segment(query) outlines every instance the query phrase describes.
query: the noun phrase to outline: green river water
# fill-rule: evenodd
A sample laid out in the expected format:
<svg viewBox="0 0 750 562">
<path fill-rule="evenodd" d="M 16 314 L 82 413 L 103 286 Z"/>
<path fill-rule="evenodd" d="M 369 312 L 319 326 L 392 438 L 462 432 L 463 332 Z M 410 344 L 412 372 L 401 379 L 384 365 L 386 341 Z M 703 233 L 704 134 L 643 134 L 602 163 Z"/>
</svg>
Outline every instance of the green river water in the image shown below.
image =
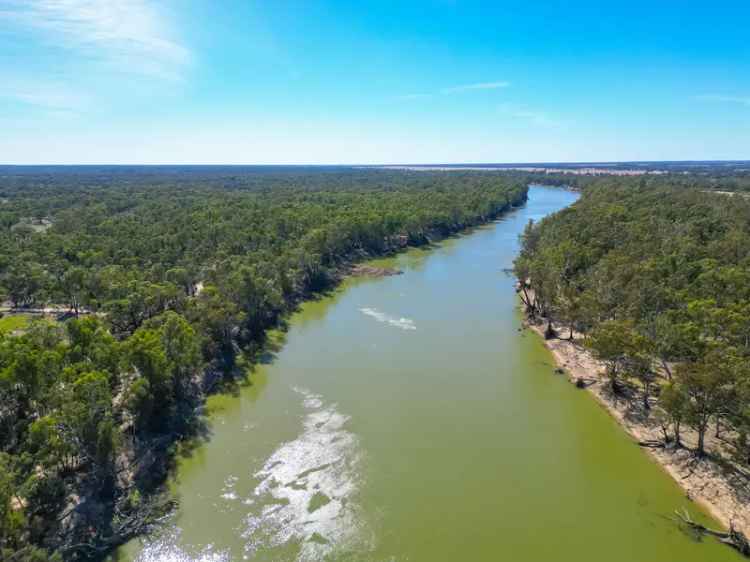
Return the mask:
<svg viewBox="0 0 750 562">
<path fill-rule="evenodd" d="M 738 561 L 739 555 L 709 539 L 699 544 L 681 532 L 670 518 L 675 508 L 687 506 L 697 519 L 703 517 L 672 480 L 634 444 L 592 397 L 553 373 L 552 357 L 535 334 L 523 331 L 512 278 L 505 273 L 518 249 L 518 236 L 529 219 L 539 219 L 574 202 L 577 195 L 565 190 L 532 186 L 527 204 L 496 222 L 427 249 L 415 249 L 375 263 L 399 266 L 405 274 L 388 278 L 348 280 L 328 298 L 305 304 L 279 339 L 279 350 L 252 374 L 237 396 L 214 396 L 209 401 L 211 437 L 180 461 L 173 487 L 181 505 L 158 535 L 126 545 L 113 559 L 143 562 L 340 560 L 367 561 L 647 562 Z"/>
</svg>

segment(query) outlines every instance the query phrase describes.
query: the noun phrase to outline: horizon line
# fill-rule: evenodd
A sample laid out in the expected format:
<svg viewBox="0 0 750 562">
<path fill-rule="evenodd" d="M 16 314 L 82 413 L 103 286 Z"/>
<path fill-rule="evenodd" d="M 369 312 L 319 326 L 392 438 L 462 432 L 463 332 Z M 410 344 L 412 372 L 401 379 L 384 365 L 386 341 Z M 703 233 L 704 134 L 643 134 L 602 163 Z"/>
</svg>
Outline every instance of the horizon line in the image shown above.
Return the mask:
<svg viewBox="0 0 750 562">
<path fill-rule="evenodd" d="M 412 163 L 408 162 L 384 163 L 241 163 L 182 163 L 174 162 L 152 163 L 35 163 L 31 164 L 5 163 L 0 163 L 0 168 L 17 167 L 95 167 L 99 166 L 114 167 L 155 167 L 166 166 L 197 167 L 340 167 L 386 167 L 409 166 L 417 167 L 438 166 L 544 166 L 561 165 L 565 166 L 602 165 L 616 165 L 631 164 L 635 165 L 654 164 L 750 164 L 750 158 L 746 159 L 715 159 L 619 160 L 585 161 L 586 160 L 562 161 L 486 162 L 426 162 Z"/>
</svg>

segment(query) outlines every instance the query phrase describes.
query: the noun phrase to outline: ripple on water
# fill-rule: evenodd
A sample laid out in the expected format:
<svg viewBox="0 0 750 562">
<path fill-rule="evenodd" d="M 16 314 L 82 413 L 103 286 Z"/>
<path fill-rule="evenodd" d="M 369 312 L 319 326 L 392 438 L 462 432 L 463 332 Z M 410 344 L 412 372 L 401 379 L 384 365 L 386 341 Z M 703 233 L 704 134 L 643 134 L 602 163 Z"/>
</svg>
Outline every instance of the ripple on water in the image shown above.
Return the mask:
<svg viewBox="0 0 750 562">
<path fill-rule="evenodd" d="M 346 429 L 348 417 L 337 411 L 334 405 L 325 405 L 321 397 L 304 389 L 294 388 L 302 397 L 307 412 L 304 420 L 302 433 L 295 439 L 281 445 L 266 461 L 262 469 L 254 475 L 261 480 L 253 492 L 260 511 L 247 516 L 244 536 L 247 540 L 246 551 L 251 558 L 254 553 L 288 544 L 298 544 L 297 561 L 319 560 L 333 551 L 356 551 L 362 553 L 370 549 L 371 540 L 355 497 L 359 479 L 358 467 L 361 455 L 356 436 Z"/>
<path fill-rule="evenodd" d="M 221 496 L 223 499 L 232 501 L 239 499 L 239 497 L 234 488 L 238 481 L 238 477 L 230 474 L 225 480 Z"/>
</svg>

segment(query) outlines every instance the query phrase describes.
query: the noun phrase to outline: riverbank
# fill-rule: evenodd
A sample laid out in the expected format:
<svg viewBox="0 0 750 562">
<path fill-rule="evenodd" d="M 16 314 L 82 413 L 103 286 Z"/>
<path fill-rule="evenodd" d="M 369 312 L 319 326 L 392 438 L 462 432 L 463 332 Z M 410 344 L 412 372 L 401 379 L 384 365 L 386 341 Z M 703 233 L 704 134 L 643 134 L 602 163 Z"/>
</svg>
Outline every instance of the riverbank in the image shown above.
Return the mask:
<svg viewBox="0 0 750 562">
<path fill-rule="evenodd" d="M 698 440 L 693 432 L 685 428 L 682 433 L 682 440 L 688 448 L 647 447 L 646 451 L 678 484 L 686 493 L 687 497 L 700 505 L 727 529 L 733 526 L 747 537 L 750 533 L 750 479 L 721 457 L 698 459 L 689 448 Z M 546 324 L 534 324 L 526 322 L 526 326 L 538 335 L 552 354 L 557 365 L 574 385 L 581 379 L 585 387 L 636 442 L 646 443 L 664 441 L 661 428 L 653 416 L 644 415 L 643 411 L 627 400 L 613 396 L 603 375 L 604 367 L 582 346 L 574 341 L 555 338 L 545 340 L 544 331 Z M 716 443 L 712 451 L 709 443 L 709 450 L 716 455 Z M 558 333 L 564 333 L 562 327 Z"/>
</svg>

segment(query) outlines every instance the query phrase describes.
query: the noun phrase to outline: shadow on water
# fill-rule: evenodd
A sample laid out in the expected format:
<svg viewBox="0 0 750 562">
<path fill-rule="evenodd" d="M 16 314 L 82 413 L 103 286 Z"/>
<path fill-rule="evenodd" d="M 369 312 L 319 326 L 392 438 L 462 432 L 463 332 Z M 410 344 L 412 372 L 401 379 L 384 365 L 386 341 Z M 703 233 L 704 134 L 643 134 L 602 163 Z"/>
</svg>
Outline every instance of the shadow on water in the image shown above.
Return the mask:
<svg viewBox="0 0 750 562">
<path fill-rule="evenodd" d="M 181 442 L 177 450 L 177 457 L 184 459 L 191 458 L 196 450 L 212 438 L 213 433 L 209 424 L 205 417 L 202 417 L 197 420 L 193 435 L 188 439 Z M 171 473 L 175 475 L 176 464 L 173 462 L 170 468 Z"/>
</svg>

